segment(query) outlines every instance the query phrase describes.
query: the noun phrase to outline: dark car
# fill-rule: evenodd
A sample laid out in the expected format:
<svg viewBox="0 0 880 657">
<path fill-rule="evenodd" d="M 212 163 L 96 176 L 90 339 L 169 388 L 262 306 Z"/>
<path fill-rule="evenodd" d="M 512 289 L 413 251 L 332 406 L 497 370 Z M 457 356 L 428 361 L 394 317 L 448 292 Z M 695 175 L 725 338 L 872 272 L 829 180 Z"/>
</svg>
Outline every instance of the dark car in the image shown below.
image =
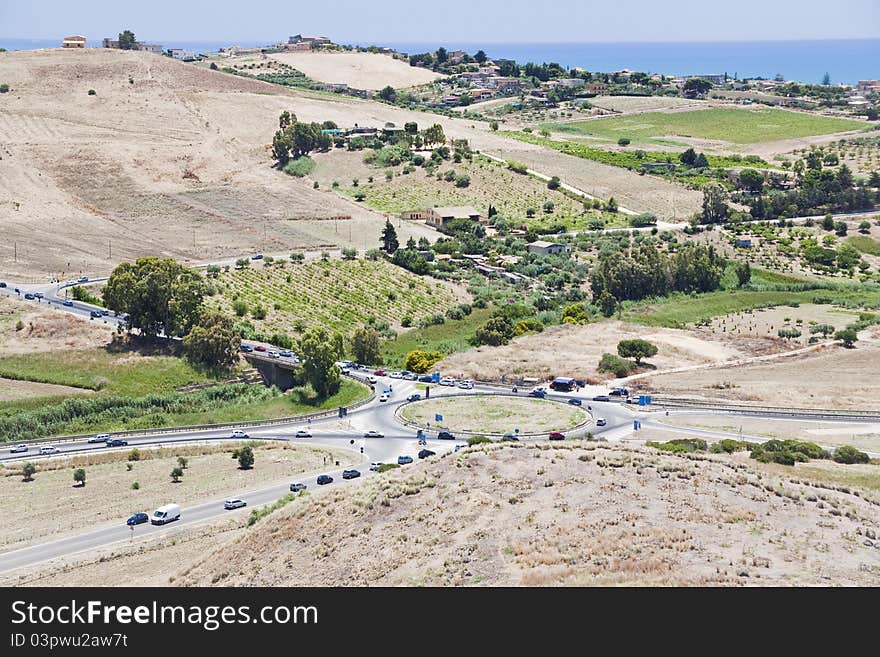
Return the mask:
<svg viewBox="0 0 880 657">
<path fill-rule="evenodd" d="M 398 465 L 404 465 L 409 464 L 413 462 L 413 458 L 410 456 L 399 456 L 397 460 Z"/>
<path fill-rule="evenodd" d="M 324 485 L 329 484 L 333 482 L 333 478 L 331 476 L 327 475 L 320 475 L 317 479 L 317 484 L 320 485 Z"/>
<path fill-rule="evenodd" d="M 126 524 L 130 526 L 146 523 L 149 519 L 148 514 L 143 512 L 140 512 L 133 515 L 127 519 Z"/>
<path fill-rule="evenodd" d="M 433 378 L 429 375 L 423 375 L 418 378 L 419 383 L 420 382 L 427 383 L 431 383 L 433 382 Z"/>
<path fill-rule="evenodd" d="M 263 254 L 256 254 L 251 257 L 252 260 L 260 260 L 264 258 Z"/>
<path fill-rule="evenodd" d="M 352 469 L 350 470 L 344 470 L 342 475 L 343 479 L 352 479 L 360 477 L 361 473 L 357 470 Z"/>
<path fill-rule="evenodd" d="M 418 456 L 420 459 L 424 459 L 435 455 L 437 454 L 433 451 L 426 449 L 422 449 L 424 450 L 419 451 Z"/>
<path fill-rule="evenodd" d="M 36 297 L 38 299 L 42 299 L 44 298 L 44 294 L 40 292 L 36 292 L 35 294 L 34 292 L 34 297 Z"/>
<path fill-rule="evenodd" d="M 609 402 L 611 398 L 607 395 L 599 395 L 594 397 L 593 397 L 592 401 L 599 402 Z"/>
<path fill-rule="evenodd" d="M 0 288 L 6 288 L 8 283 L 0 281 Z"/>
<path fill-rule="evenodd" d="M 293 492 L 297 492 L 301 491 L 306 490 L 307 486 L 303 483 L 293 483 L 291 484 L 290 485 L 290 491 Z"/>
<path fill-rule="evenodd" d="M 565 440 L 565 435 L 560 432 L 554 431 L 549 433 L 549 440 Z"/>
<path fill-rule="evenodd" d="M 24 298 L 27 300 L 33 300 L 36 298 L 34 294 L 30 293 L 25 293 Z"/>
<path fill-rule="evenodd" d="M 421 395 L 416 393 L 417 394 L 411 394 L 411 395 L 407 397 L 407 401 L 411 402 L 415 402 L 421 400 Z"/>
<path fill-rule="evenodd" d="M 443 440 L 456 440 L 455 435 L 447 431 L 441 431 L 438 435 L 438 439 Z"/>
<path fill-rule="evenodd" d="M 546 391 L 538 389 L 539 390 L 533 390 L 528 393 L 528 396 L 531 397 L 543 399 L 546 398 Z"/>
<path fill-rule="evenodd" d="M 100 318 L 103 316 L 100 310 L 92 310 L 90 313 L 90 317 L 93 318 Z"/>
<path fill-rule="evenodd" d="M 519 441 L 519 438 L 513 434 L 507 433 L 508 434 L 504 434 L 501 440 L 504 441 Z"/>
<path fill-rule="evenodd" d="M 74 302 L 73 301 L 68 299 L 69 300 L 64 300 L 62 303 L 63 306 L 68 307 L 72 307 L 74 306 Z"/>
<path fill-rule="evenodd" d="M 127 446 L 129 441 L 120 438 L 113 438 L 106 440 L 105 447 L 114 447 Z"/>
<path fill-rule="evenodd" d="M 579 407 L 582 406 L 582 401 L 579 399 L 575 398 L 572 398 L 568 399 L 568 404 Z"/>
<path fill-rule="evenodd" d="M 249 353 L 254 351 L 254 347 L 248 344 L 241 344 L 241 351 L 244 352 Z"/>
</svg>

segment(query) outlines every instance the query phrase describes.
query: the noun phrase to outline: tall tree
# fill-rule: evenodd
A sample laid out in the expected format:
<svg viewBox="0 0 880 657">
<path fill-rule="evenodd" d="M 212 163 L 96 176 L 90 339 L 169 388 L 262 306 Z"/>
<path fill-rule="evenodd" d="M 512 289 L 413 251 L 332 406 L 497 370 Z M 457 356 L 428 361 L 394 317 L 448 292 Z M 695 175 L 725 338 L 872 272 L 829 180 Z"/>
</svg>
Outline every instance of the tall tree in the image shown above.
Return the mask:
<svg viewBox="0 0 880 657">
<path fill-rule="evenodd" d="M 330 335 L 324 327 L 317 327 L 306 332 L 300 340 L 300 354 L 305 378 L 320 398 L 326 398 L 334 394 L 339 390 L 340 382 L 340 369 L 334 364 L 338 357 L 336 348 Z"/>
<path fill-rule="evenodd" d="M 638 366 L 642 359 L 650 358 L 657 354 L 658 350 L 657 346 L 647 341 L 640 339 L 621 340 L 617 346 L 618 355 L 623 358 L 633 358 Z"/>
<path fill-rule="evenodd" d="M 122 263 L 113 270 L 103 291 L 103 299 L 106 307 L 119 313 L 129 314 L 128 328 L 140 330 L 144 336 L 153 337 L 162 334 L 170 337 L 186 335 L 195 323 L 201 311 L 200 307 L 207 290 L 207 286 L 201 274 L 194 270 L 179 264 L 170 258 L 144 257 L 135 261 Z"/>
<path fill-rule="evenodd" d="M 399 247 L 399 243 L 396 231 L 390 221 L 386 219 L 386 223 L 384 227 L 381 235 L 384 251 L 389 254 L 393 254 Z"/>
<path fill-rule="evenodd" d="M 729 209 L 727 203 L 727 194 L 725 188 L 718 183 L 707 183 L 703 189 L 703 203 L 702 222 L 708 224 L 721 223 L 726 219 Z"/>
<path fill-rule="evenodd" d="M 474 59 L 477 63 L 482 64 L 486 62 L 488 58 L 485 52 L 481 49 L 476 52 L 474 56 Z"/>
<path fill-rule="evenodd" d="M 368 365 L 380 365 L 382 361 L 380 342 L 380 338 L 378 332 L 372 328 L 361 328 L 356 330 L 352 336 L 351 341 L 352 354 L 357 362 Z"/>
<path fill-rule="evenodd" d="M 831 84 L 830 74 L 827 72 L 823 75 L 822 81 L 822 85 L 826 86 L 830 86 Z"/>
<path fill-rule="evenodd" d="M 183 341 L 185 352 L 189 361 L 211 367 L 230 367 L 236 362 L 240 337 L 235 329 L 234 322 L 232 318 L 219 312 L 206 312 L 201 314 L 196 323 L 185 337 Z"/>
<path fill-rule="evenodd" d="M 137 48 L 136 38 L 133 32 L 129 30 L 125 30 L 119 34 L 118 37 L 119 48 L 123 50 L 133 50 Z"/>
</svg>

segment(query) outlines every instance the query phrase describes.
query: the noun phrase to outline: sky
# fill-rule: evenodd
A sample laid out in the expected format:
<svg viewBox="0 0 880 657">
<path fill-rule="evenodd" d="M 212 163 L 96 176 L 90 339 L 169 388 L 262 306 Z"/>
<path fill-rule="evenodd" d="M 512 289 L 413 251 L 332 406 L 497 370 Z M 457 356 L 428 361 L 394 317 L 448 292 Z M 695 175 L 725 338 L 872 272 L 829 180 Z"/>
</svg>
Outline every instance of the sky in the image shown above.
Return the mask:
<svg viewBox="0 0 880 657">
<path fill-rule="evenodd" d="M 0 0 L 0 37 L 51 39 L 79 33 L 94 41 L 130 28 L 142 41 L 183 41 L 276 42 L 296 33 L 326 35 L 338 43 L 383 43 L 432 42 L 480 43 L 529 42 L 715 41 L 880 38 L 880 0 L 635 0 L 445 0 L 426 2 L 415 0 L 248 0 L 152 0 L 133 2 L 123 0 Z"/>
</svg>

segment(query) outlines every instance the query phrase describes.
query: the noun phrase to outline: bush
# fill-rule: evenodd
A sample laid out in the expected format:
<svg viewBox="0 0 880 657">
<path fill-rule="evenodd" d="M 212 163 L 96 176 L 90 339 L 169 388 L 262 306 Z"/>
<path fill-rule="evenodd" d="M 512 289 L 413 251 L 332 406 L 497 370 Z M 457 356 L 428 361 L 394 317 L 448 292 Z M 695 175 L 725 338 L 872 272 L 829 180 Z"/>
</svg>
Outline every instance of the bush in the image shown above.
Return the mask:
<svg viewBox="0 0 880 657">
<path fill-rule="evenodd" d="M 303 177 L 312 173 L 316 165 L 316 163 L 309 156 L 301 156 L 288 162 L 283 168 L 284 172 L 295 177 Z"/>
<path fill-rule="evenodd" d="M 547 183 L 548 189 L 553 190 L 557 190 L 562 185 L 558 176 L 553 176 Z"/>
<path fill-rule="evenodd" d="M 376 472 L 380 474 L 386 472 L 401 468 L 397 463 L 383 463 L 377 468 Z"/>
<path fill-rule="evenodd" d="M 174 483 L 177 483 L 183 475 L 183 471 L 180 467 L 176 467 L 171 471 L 170 475 Z"/>
<path fill-rule="evenodd" d="M 646 442 L 646 445 L 658 449 L 675 453 L 705 452 L 708 446 L 706 441 L 698 438 L 685 438 L 683 439 L 674 439 L 663 443 L 659 443 L 651 441 Z"/>
<path fill-rule="evenodd" d="M 730 439 L 723 439 L 720 441 L 713 444 L 710 450 L 713 453 L 728 453 L 728 454 L 740 451 L 746 451 L 749 447 L 748 443 Z"/>
<path fill-rule="evenodd" d="M 838 463 L 848 464 L 867 463 L 871 460 L 867 453 L 860 451 L 854 447 L 846 445 L 836 448 L 832 456 L 833 460 Z"/>
<path fill-rule="evenodd" d="M 465 174 L 460 174 L 455 177 L 455 186 L 460 188 L 464 188 L 470 186 L 470 177 Z"/>
<path fill-rule="evenodd" d="M 491 439 L 484 435 L 480 434 L 468 438 L 467 442 L 468 446 L 475 446 L 475 445 L 491 443 L 493 442 Z"/>
<path fill-rule="evenodd" d="M 239 467 L 244 470 L 250 469 L 253 465 L 255 461 L 253 450 L 249 445 L 247 445 L 238 450 L 237 459 L 239 463 Z"/>
<path fill-rule="evenodd" d="M 74 481 L 82 487 L 84 487 L 86 483 L 86 473 L 85 469 L 81 468 L 76 468 L 78 469 L 74 470 L 73 477 Z"/>
<path fill-rule="evenodd" d="M 408 353 L 404 362 L 404 368 L 409 371 L 420 374 L 426 374 L 430 368 L 444 357 L 442 353 L 434 351 L 415 350 Z"/>
<path fill-rule="evenodd" d="M 128 454 L 127 460 L 130 462 L 135 462 L 139 461 L 141 456 L 140 452 L 138 448 L 133 448 Z"/>
<path fill-rule="evenodd" d="M 0 93 L 7 93 L 10 89 L 8 84 L 4 83 L 0 85 Z"/>
<path fill-rule="evenodd" d="M 140 485 L 139 482 L 136 481 L 131 484 L 131 489 L 134 490 L 138 490 L 140 489 Z"/>
<path fill-rule="evenodd" d="M 631 142 L 631 140 L 627 138 L 621 138 L 617 141 L 618 145 L 623 147 L 628 146 Z"/>
<path fill-rule="evenodd" d="M 528 169 L 527 165 L 517 161 L 509 160 L 507 164 L 508 168 L 516 173 L 522 174 L 526 174 Z"/>
<path fill-rule="evenodd" d="M 36 467 L 32 462 L 27 462 L 23 464 L 22 469 L 23 481 L 31 481 L 36 471 Z"/>
<path fill-rule="evenodd" d="M 811 459 L 826 459 L 828 455 L 823 448 L 814 443 L 794 440 L 770 440 L 764 443 L 750 445 L 752 458 L 765 463 L 775 463 L 785 465 L 792 465 L 796 462 L 805 462 Z"/>
<path fill-rule="evenodd" d="M 603 372 L 608 372 L 612 373 L 619 378 L 626 376 L 631 372 L 635 364 L 631 361 L 623 359 L 616 355 L 609 353 L 605 353 L 600 360 L 598 367 L 598 371 Z"/>
<path fill-rule="evenodd" d="M 88 95 L 93 96 L 97 95 L 96 94 L 96 91 L 93 89 L 89 89 L 88 91 Z"/>
</svg>

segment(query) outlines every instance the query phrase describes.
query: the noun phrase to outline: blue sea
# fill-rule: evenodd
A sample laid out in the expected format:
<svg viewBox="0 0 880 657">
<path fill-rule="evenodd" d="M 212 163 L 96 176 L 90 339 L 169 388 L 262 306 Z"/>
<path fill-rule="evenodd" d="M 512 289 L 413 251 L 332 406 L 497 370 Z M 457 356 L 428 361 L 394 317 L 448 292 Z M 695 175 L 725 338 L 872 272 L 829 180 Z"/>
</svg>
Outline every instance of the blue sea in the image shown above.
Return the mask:
<svg viewBox="0 0 880 657">
<path fill-rule="evenodd" d="M 481 48 L 492 58 L 513 59 L 520 63 L 554 62 L 568 68 L 577 66 L 592 71 L 609 72 L 624 69 L 678 76 L 727 72 L 729 76 L 771 78 L 781 74 L 784 79 L 810 83 L 820 83 L 825 73 L 829 73 L 832 83 L 854 84 L 861 79 L 880 79 L 880 39 L 856 39 L 849 40 L 641 43 L 491 43 L 423 42 L 419 43 L 371 42 L 354 43 L 361 46 L 377 45 L 408 53 L 435 51 L 440 45 L 450 50 L 463 50 L 472 54 Z M 215 52 L 221 47 L 230 45 L 257 46 L 273 43 L 272 38 L 264 41 L 183 42 L 149 39 L 168 48 L 182 48 L 202 53 Z M 0 46 L 9 50 L 57 47 L 61 40 L 37 40 L 7 39 L 0 36 Z M 92 46 L 100 46 L 100 39 L 89 39 Z"/>
</svg>

